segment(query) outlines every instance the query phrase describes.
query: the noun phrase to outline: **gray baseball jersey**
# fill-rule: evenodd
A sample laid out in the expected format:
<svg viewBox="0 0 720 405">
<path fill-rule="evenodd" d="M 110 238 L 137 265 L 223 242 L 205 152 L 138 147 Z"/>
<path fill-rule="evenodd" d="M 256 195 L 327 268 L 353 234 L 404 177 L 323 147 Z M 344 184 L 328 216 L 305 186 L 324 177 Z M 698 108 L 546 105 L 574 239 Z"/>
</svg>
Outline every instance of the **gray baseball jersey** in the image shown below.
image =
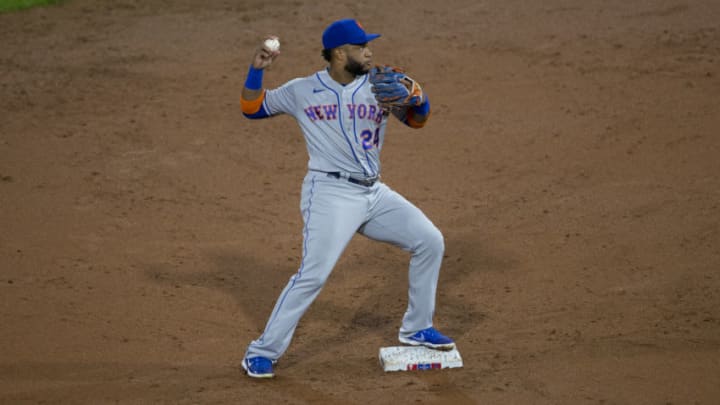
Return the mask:
<svg viewBox="0 0 720 405">
<path fill-rule="evenodd" d="M 325 69 L 305 78 L 295 79 L 276 89 L 267 91 L 263 106 L 270 115 L 285 113 L 294 116 L 305 136 L 309 158 L 309 169 L 314 170 L 332 172 L 338 171 L 368 177 L 377 177 L 380 172 L 379 156 L 384 137 L 387 113 L 377 104 L 368 81 L 368 75 L 359 76 L 352 82 L 344 86 L 334 81 Z"/>
</svg>

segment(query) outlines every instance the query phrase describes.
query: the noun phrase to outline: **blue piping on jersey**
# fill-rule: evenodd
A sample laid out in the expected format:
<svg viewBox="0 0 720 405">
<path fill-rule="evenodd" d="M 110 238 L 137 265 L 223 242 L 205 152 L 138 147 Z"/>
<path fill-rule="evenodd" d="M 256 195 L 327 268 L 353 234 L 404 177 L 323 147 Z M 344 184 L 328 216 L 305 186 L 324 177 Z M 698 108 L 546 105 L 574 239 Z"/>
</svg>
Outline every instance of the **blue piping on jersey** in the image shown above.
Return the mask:
<svg viewBox="0 0 720 405">
<path fill-rule="evenodd" d="M 368 156 L 368 151 L 363 148 L 366 160 L 369 166 L 372 173 L 371 177 L 377 176 L 377 170 Z M 355 96 L 365 82 L 368 78 L 368 75 L 365 75 L 363 81 L 356 89 L 351 96 L 351 100 L 354 105 L 355 103 Z M 353 132 L 357 135 L 357 114 L 355 114 L 353 118 Z"/>
<path fill-rule="evenodd" d="M 269 330 L 271 325 L 275 320 L 285 300 L 297 282 L 302 276 L 302 272 L 303 272 L 308 250 L 307 245 L 309 237 L 309 227 L 311 216 L 312 200 L 313 202 L 315 183 L 315 178 L 313 178 L 311 184 L 308 206 L 307 210 L 308 214 L 303 231 L 303 237 L 304 241 L 303 248 L 303 255 L 300 267 L 297 273 L 293 276 L 293 280 L 290 286 L 285 293 L 280 299 L 280 301 L 272 317 L 266 326 L 265 331 Z M 258 338 L 258 341 L 261 345 L 265 333 L 263 331 L 263 335 Z"/>
<path fill-rule="evenodd" d="M 342 111 L 343 105 L 342 106 L 340 95 L 332 88 L 325 83 L 321 78 L 319 72 L 315 74 L 320 83 L 335 94 L 338 102 L 339 116 L 338 114 L 340 128 L 346 140 L 354 158 L 357 163 L 359 164 L 363 171 L 364 175 L 368 176 L 368 174 L 364 166 L 357 156 L 355 152 L 354 148 L 347 134 L 344 129 L 343 121 L 342 117 L 343 117 Z M 358 143 L 357 134 L 354 134 L 356 144 Z"/>
</svg>

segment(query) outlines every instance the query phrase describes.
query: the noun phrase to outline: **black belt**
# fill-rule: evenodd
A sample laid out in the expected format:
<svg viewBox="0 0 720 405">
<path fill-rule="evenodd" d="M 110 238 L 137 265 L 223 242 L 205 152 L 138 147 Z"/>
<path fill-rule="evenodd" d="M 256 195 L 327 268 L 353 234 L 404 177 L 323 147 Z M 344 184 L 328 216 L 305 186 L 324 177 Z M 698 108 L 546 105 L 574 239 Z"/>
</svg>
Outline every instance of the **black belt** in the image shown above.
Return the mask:
<svg viewBox="0 0 720 405">
<path fill-rule="evenodd" d="M 322 173 L 326 173 L 328 177 L 333 177 L 339 179 L 346 178 L 349 182 L 367 187 L 371 187 L 378 181 L 378 177 L 367 179 L 359 179 L 351 177 L 344 177 L 341 172 L 329 172 L 317 171 Z M 318 170 L 313 170 L 316 171 Z"/>
</svg>

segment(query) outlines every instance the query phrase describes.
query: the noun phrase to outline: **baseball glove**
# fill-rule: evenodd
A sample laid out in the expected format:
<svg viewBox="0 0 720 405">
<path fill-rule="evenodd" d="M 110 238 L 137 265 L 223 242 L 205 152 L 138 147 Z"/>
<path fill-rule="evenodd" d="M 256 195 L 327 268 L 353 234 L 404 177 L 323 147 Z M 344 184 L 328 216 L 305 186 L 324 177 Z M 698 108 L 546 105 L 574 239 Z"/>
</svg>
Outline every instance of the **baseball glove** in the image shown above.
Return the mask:
<svg viewBox="0 0 720 405">
<path fill-rule="evenodd" d="M 369 70 L 369 80 L 372 86 L 372 90 L 377 101 L 383 106 L 396 108 L 405 107 L 417 106 L 423 103 L 424 99 L 422 90 L 419 84 L 414 80 L 405 74 L 402 69 L 386 65 L 377 65 Z"/>
</svg>

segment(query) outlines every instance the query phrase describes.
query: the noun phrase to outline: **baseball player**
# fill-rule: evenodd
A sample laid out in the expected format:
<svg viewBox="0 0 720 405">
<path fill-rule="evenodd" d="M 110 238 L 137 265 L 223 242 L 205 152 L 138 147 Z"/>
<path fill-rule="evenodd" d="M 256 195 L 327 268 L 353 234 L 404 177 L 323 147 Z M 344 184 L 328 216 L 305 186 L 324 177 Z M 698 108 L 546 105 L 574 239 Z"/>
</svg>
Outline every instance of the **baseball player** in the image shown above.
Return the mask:
<svg viewBox="0 0 720 405">
<path fill-rule="evenodd" d="M 265 90 L 262 85 L 264 69 L 272 64 L 280 52 L 265 44 L 255 52 L 241 96 L 242 113 L 250 119 L 262 119 L 285 113 L 293 116 L 302 130 L 309 155 L 308 170 L 302 185 L 300 208 L 304 222 L 303 231 L 302 258 L 297 272 L 289 280 L 278 299 L 261 336 L 249 344 L 241 366 L 251 378 L 274 378 L 273 366 L 287 349 L 300 319 L 319 293 L 340 256 L 355 233 L 397 246 L 411 253 L 409 268 L 409 301 L 399 332 L 399 341 L 404 344 L 426 346 L 434 349 L 449 350 L 455 348 L 455 342 L 432 327 L 437 283 L 444 251 L 443 235 L 420 210 L 380 180 L 381 166 L 379 159 L 390 114 L 412 128 L 423 128 L 430 114 L 430 103 L 418 84 L 398 69 L 373 66 L 369 42 L 381 35 L 367 33 L 356 20 L 344 19 L 329 24 L 322 35 L 323 55 L 329 66 L 307 77 L 294 79 L 275 89 Z"/>
</svg>

